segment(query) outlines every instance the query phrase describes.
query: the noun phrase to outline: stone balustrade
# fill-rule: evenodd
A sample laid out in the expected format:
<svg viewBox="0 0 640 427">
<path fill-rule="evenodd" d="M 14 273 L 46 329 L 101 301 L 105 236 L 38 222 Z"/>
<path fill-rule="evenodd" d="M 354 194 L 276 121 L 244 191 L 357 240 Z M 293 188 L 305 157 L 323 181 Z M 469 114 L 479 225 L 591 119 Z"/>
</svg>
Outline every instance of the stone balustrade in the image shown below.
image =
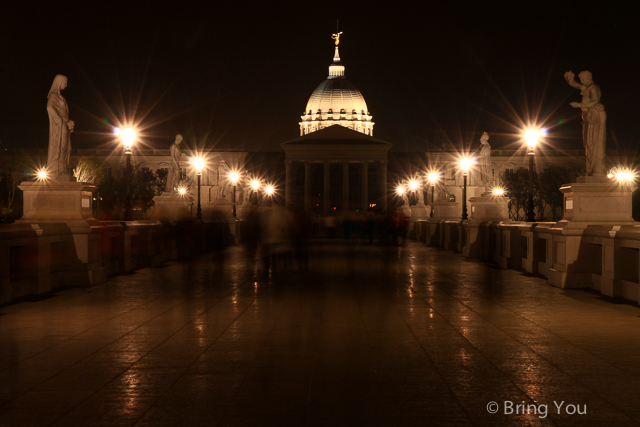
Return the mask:
<svg viewBox="0 0 640 427">
<path fill-rule="evenodd" d="M 532 223 L 516 222 L 479 222 L 452 220 L 431 220 L 416 221 L 415 239 L 428 245 L 458 252 L 468 258 L 476 258 L 495 263 L 503 268 L 518 269 L 545 277 L 551 285 L 563 288 L 589 288 L 611 297 L 619 297 L 640 302 L 640 227 L 632 225 L 591 225 L 579 230 L 565 230 L 561 223 L 547 222 Z"/>
<path fill-rule="evenodd" d="M 21 298 L 46 294 L 57 288 L 96 285 L 105 282 L 109 276 L 130 272 L 136 269 L 157 266 L 186 252 L 195 254 L 223 247 L 234 241 L 227 222 L 207 222 L 163 223 L 155 221 L 109 221 L 99 222 L 94 220 L 86 227 L 74 227 L 64 223 L 15 224 L 0 226 L 0 306 Z"/>
</svg>

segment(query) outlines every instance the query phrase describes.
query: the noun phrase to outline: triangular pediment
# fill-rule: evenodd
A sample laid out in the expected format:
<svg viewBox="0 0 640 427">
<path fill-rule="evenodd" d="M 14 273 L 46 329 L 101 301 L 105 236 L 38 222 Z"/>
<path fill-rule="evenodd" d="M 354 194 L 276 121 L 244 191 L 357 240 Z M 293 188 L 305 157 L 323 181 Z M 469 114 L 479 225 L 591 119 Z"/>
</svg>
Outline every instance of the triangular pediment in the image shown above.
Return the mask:
<svg viewBox="0 0 640 427">
<path fill-rule="evenodd" d="M 281 146 L 284 148 L 288 146 L 332 145 L 344 145 L 359 146 L 370 145 L 385 146 L 389 148 L 394 144 L 391 143 L 336 124 L 332 126 L 316 131 L 282 143 Z"/>
</svg>

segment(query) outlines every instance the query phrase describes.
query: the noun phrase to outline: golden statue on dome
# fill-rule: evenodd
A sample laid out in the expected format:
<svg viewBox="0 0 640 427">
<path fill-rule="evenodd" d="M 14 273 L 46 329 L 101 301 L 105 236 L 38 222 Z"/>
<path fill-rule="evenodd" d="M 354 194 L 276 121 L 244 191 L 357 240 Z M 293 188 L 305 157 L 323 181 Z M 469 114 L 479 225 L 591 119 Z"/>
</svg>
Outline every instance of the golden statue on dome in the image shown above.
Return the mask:
<svg viewBox="0 0 640 427">
<path fill-rule="evenodd" d="M 339 44 L 339 39 L 341 34 L 343 34 L 343 32 L 338 32 L 340 33 L 333 34 L 331 38 L 335 40 L 335 45 L 338 46 Z"/>
</svg>

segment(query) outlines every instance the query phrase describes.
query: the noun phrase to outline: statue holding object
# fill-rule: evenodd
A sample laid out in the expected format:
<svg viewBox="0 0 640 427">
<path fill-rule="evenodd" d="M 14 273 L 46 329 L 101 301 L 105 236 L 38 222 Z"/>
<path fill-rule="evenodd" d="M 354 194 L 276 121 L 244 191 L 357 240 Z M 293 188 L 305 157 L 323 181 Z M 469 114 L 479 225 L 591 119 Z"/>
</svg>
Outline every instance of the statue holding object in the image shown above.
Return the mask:
<svg viewBox="0 0 640 427">
<path fill-rule="evenodd" d="M 581 108 L 582 112 L 583 126 L 583 142 L 586 154 L 586 164 L 587 176 L 606 176 L 605 166 L 606 148 L 606 113 L 603 106 L 600 102 L 601 95 L 601 91 L 599 86 L 593 82 L 592 73 L 589 71 L 583 71 L 579 73 L 580 84 L 574 80 L 575 74 L 568 70 L 564 75 L 567 82 L 573 87 L 581 90 L 582 102 L 571 102 L 570 105 L 574 108 Z"/>
</svg>

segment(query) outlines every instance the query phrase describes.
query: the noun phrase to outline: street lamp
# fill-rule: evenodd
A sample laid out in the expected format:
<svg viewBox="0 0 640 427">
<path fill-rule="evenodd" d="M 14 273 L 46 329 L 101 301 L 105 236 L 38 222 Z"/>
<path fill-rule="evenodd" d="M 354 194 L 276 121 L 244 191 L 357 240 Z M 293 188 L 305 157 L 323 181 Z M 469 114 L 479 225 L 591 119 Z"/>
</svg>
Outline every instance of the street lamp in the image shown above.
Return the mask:
<svg viewBox="0 0 640 427">
<path fill-rule="evenodd" d="M 534 165 L 535 147 L 538 141 L 540 134 L 539 130 L 531 129 L 525 132 L 525 137 L 526 143 L 529 149 L 528 151 L 529 163 L 529 194 L 527 214 L 526 216 L 527 222 L 535 222 L 533 194 L 533 173 Z"/>
<path fill-rule="evenodd" d="M 230 179 L 233 185 L 233 217 L 235 218 L 237 217 L 236 210 L 236 186 L 239 179 L 239 174 L 236 172 L 231 172 L 229 175 L 229 179 Z"/>
<path fill-rule="evenodd" d="M 463 172 L 463 187 L 462 200 L 463 204 L 462 209 L 462 216 L 461 218 L 463 221 L 468 219 L 466 197 L 467 184 L 467 180 L 468 170 L 470 169 L 472 161 L 468 158 L 464 158 L 460 160 L 460 166 Z"/>
<path fill-rule="evenodd" d="M 253 193 L 257 199 L 257 192 L 259 189 L 261 184 L 259 180 L 253 180 L 251 184 L 252 190 L 253 188 Z M 254 201 L 257 203 L 257 200 Z"/>
<path fill-rule="evenodd" d="M 197 213 L 196 217 L 198 220 L 202 220 L 201 201 L 201 173 L 205 163 L 204 159 L 200 158 L 196 158 L 194 161 L 194 165 L 196 169 L 197 175 L 197 186 L 198 190 L 197 199 Z"/>
<path fill-rule="evenodd" d="M 431 198 L 431 206 L 430 217 L 433 217 L 433 211 L 434 205 L 433 207 L 434 201 L 435 185 L 438 179 L 438 173 L 434 172 L 430 172 L 432 173 L 429 173 L 428 178 L 431 184 L 432 193 Z"/>
<path fill-rule="evenodd" d="M 396 188 L 396 192 L 398 196 L 402 196 L 404 194 L 405 190 L 403 186 L 399 186 Z"/>
<path fill-rule="evenodd" d="M 36 174 L 38 180 L 46 180 L 47 176 L 47 173 L 45 168 L 41 168 L 43 169 L 39 169 Z"/>
<path fill-rule="evenodd" d="M 125 221 L 132 221 L 133 217 L 130 187 L 131 171 L 131 167 L 132 147 L 136 137 L 135 131 L 130 128 L 120 130 L 120 137 L 124 145 L 126 161 L 126 188 L 125 211 Z"/>
<path fill-rule="evenodd" d="M 265 189 L 266 194 L 271 198 L 273 195 L 275 191 L 273 185 L 267 185 Z"/>
<path fill-rule="evenodd" d="M 620 184 L 624 184 L 633 182 L 635 178 L 635 175 L 630 169 L 614 167 L 610 171 L 607 176 L 609 178 L 615 178 Z"/>
<path fill-rule="evenodd" d="M 500 188 L 496 187 L 498 188 L 494 188 L 492 191 L 493 196 L 500 197 L 502 197 L 504 194 L 504 189 Z"/>
</svg>

